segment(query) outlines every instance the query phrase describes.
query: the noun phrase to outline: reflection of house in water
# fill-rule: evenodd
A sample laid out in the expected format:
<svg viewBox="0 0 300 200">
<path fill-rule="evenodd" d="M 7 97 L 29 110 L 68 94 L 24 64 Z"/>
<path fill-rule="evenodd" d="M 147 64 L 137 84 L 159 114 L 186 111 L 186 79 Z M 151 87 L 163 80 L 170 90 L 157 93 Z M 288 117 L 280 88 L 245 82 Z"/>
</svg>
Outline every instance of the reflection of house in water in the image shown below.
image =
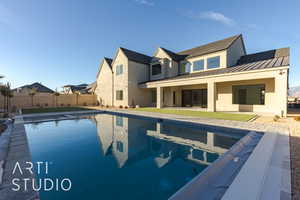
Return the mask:
<svg viewBox="0 0 300 200">
<path fill-rule="evenodd" d="M 188 148 L 181 157 L 195 162 L 208 165 L 218 158 L 222 154 L 226 152 L 231 146 L 239 140 L 239 138 L 234 138 L 218 134 L 213 133 L 203 129 L 203 130 L 189 128 L 176 125 L 172 125 L 160 123 L 156 123 L 156 131 L 147 130 L 147 135 L 157 138 L 160 140 L 164 140 L 170 143 L 172 143 L 187 147 Z"/>
<path fill-rule="evenodd" d="M 159 168 L 163 167 L 175 160 L 180 159 L 192 162 L 196 164 L 208 165 L 224 153 L 238 140 L 230 137 L 212 133 L 205 130 L 194 129 L 170 124 L 157 123 L 153 121 L 137 119 L 111 115 L 101 114 L 95 116 L 98 134 L 101 145 L 101 149 L 104 155 L 112 154 L 120 167 L 143 160 L 147 158 L 153 159 L 153 161 L 156 165 Z"/>
<path fill-rule="evenodd" d="M 117 162 L 119 167 L 122 167 L 126 164 L 132 163 L 136 161 L 140 160 L 147 156 L 148 149 L 148 137 L 145 133 L 146 131 L 145 127 L 150 125 L 148 121 L 139 120 L 125 117 L 111 115 L 101 114 L 94 117 L 97 122 L 97 129 L 102 151 L 105 156 L 111 151 Z"/>
</svg>

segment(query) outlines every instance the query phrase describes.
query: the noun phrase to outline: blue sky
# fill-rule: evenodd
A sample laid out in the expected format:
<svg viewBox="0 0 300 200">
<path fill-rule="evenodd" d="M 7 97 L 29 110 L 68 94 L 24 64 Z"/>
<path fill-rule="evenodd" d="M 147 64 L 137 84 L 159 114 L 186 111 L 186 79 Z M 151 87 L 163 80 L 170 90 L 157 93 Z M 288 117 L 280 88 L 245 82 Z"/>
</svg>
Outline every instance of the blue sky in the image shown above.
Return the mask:
<svg viewBox="0 0 300 200">
<path fill-rule="evenodd" d="M 299 59 L 300 51 L 300 36 L 299 15 L 300 1 L 258 0 L 245 1 L 237 0 L 201 0 L 177 0 L 88 0 L 0 0 L 0 74 L 7 76 L 3 81 L 9 81 L 15 87 L 34 82 L 41 82 L 53 89 L 69 84 L 89 83 L 94 81 L 97 73 L 100 61 L 104 57 L 114 57 L 116 49 L 120 46 L 147 54 L 152 55 L 157 47 L 161 46 L 176 52 L 237 34 L 242 33 L 244 38 L 247 53 L 251 53 L 283 47 L 291 47 L 290 86 L 300 85 L 300 63 Z"/>
</svg>

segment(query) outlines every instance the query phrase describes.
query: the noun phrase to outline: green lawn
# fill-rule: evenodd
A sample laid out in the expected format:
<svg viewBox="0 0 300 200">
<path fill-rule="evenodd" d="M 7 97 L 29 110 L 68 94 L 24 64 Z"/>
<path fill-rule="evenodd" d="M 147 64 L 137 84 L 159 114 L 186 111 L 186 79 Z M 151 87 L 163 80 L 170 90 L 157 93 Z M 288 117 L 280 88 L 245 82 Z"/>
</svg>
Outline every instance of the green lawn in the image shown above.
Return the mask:
<svg viewBox="0 0 300 200">
<path fill-rule="evenodd" d="M 137 109 L 132 109 L 138 111 L 155 112 L 167 114 L 173 114 L 187 116 L 191 116 L 207 118 L 221 119 L 228 120 L 243 121 L 247 121 L 251 119 L 256 115 L 252 114 L 235 114 L 231 113 L 215 112 L 194 111 L 189 110 L 185 110 L 167 109 L 147 108 L 135 108 Z"/>
<path fill-rule="evenodd" d="M 26 109 L 22 109 L 22 113 L 25 114 L 44 113 L 55 112 L 62 112 L 75 111 L 90 110 L 89 108 L 77 107 L 58 107 L 56 108 L 38 108 Z"/>
</svg>

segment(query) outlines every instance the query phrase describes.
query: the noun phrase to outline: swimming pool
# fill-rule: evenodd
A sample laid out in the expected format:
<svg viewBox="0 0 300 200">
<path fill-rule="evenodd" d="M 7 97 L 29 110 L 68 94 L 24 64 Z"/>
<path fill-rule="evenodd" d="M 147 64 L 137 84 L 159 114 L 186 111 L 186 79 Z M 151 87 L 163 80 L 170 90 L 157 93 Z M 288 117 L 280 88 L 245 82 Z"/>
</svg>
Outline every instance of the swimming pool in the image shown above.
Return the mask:
<svg viewBox="0 0 300 200">
<path fill-rule="evenodd" d="M 33 163 L 40 161 L 49 163 L 47 174 L 42 169 L 40 173 L 36 174 L 38 180 L 48 178 L 60 180 L 67 178 L 71 180 L 72 186 L 70 190 L 66 192 L 61 190 L 40 191 L 41 200 L 64 199 L 132 199 L 158 200 L 167 199 L 206 168 L 227 151 L 247 133 L 243 131 L 229 132 L 224 129 L 216 129 L 212 127 L 197 126 L 153 119 L 145 119 L 137 117 L 109 114 L 96 114 L 77 119 L 26 124 L 25 126 Z"/>
</svg>

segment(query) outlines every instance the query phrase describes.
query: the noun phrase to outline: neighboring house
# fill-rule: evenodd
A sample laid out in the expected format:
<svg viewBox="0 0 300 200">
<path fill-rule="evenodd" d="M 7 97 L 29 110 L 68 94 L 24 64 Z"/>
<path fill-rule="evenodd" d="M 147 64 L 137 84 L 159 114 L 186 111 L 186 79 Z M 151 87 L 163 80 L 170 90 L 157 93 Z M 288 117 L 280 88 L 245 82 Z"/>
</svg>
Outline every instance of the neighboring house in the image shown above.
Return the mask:
<svg viewBox="0 0 300 200">
<path fill-rule="evenodd" d="M 96 82 L 94 82 L 90 84 L 68 85 L 66 85 L 62 87 L 63 89 L 63 93 L 66 94 L 72 94 L 76 93 L 83 94 L 93 94 L 95 92 L 96 86 Z"/>
<path fill-rule="evenodd" d="M 157 49 L 152 57 L 145 55 L 123 48 L 119 48 L 114 59 L 110 64 L 104 60 L 101 65 L 97 78 L 97 86 L 96 93 L 99 99 L 108 98 L 112 106 L 132 106 L 136 105 L 145 106 L 156 106 L 157 108 L 168 107 L 200 107 L 208 111 L 226 111 L 230 112 L 239 111 L 274 114 L 281 116 L 286 116 L 287 110 L 287 103 L 289 64 L 289 48 L 285 48 L 261 52 L 253 54 L 247 54 L 243 40 L 242 35 L 237 35 L 228 38 L 190 49 L 176 53 L 161 47 Z"/>
<path fill-rule="evenodd" d="M 86 90 L 86 94 L 94 94 L 97 86 L 97 82 L 96 81 L 92 83 L 87 86 L 85 90 Z"/>
<path fill-rule="evenodd" d="M 14 95 L 29 95 L 29 93 L 31 93 L 34 88 L 36 92 L 38 94 L 50 94 L 54 93 L 54 91 L 47 87 L 41 84 L 41 83 L 36 82 L 34 83 L 29 85 L 25 85 L 14 89 L 12 90 Z"/>
</svg>

